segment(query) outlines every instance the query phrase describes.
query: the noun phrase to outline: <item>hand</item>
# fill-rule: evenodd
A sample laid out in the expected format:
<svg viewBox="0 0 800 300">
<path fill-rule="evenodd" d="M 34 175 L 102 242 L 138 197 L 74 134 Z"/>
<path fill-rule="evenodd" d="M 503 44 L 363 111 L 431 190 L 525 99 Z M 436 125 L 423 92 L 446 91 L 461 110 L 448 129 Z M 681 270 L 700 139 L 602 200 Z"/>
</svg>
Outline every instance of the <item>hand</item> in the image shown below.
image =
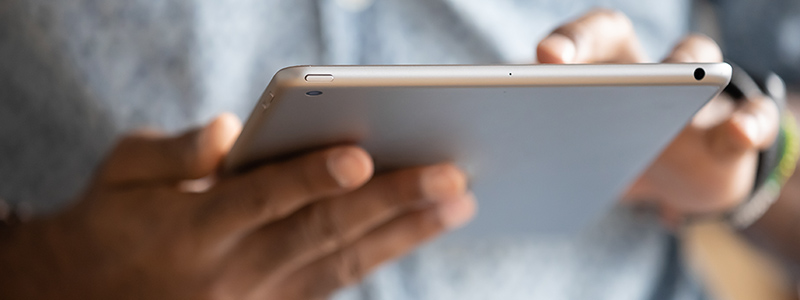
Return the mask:
<svg viewBox="0 0 800 300">
<path fill-rule="evenodd" d="M 240 176 L 210 180 L 241 129 L 236 117 L 224 115 L 205 127 L 177 137 L 166 137 L 151 133 L 140 133 L 123 139 L 97 173 L 94 181 L 77 205 L 58 215 L 24 224 L 0 243 L 0 299 L 297 299 L 324 298 L 340 287 L 356 282 L 381 263 L 404 254 L 424 241 L 466 222 L 474 212 L 474 201 L 466 189 L 466 176 L 452 165 L 446 164 L 403 170 L 371 178 L 373 167 L 370 156 L 360 148 L 349 146 L 329 148 L 286 161 L 263 166 Z M 188 180 L 203 178 L 211 185 L 201 191 L 187 189 Z"/>
<path fill-rule="evenodd" d="M 721 213 L 730 210 L 747 198 L 753 186 L 759 151 L 769 147 L 773 142 L 778 132 L 778 111 L 773 102 L 768 98 L 750 99 L 745 104 L 739 105 L 721 95 L 704 107 L 630 188 L 622 199 L 628 203 L 651 201 L 659 206 L 663 222 L 672 228 L 677 225 L 688 215 Z M 620 12 L 605 10 L 595 10 L 576 20 L 558 28 L 538 45 L 537 52 L 539 63 L 639 63 L 648 61 L 639 43 L 631 21 Z M 720 62 L 722 58 L 721 51 L 711 39 L 700 35 L 690 35 L 677 44 L 664 62 Z"/>
</svg>

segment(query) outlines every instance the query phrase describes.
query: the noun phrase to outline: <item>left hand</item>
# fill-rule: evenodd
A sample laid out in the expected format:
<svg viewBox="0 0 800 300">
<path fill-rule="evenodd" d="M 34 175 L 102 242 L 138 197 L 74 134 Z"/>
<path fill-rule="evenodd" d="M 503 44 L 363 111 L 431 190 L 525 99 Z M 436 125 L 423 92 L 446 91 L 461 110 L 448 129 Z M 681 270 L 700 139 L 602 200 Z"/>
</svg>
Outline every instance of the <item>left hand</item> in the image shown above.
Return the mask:
<svg viewBox="0 0 800 300">
<path fill-rule="evenodd" d="M 625 203 L 653 202 L 659 207 L 661 218 L 668 227 L 676 228 L 686 216 L 722 213 L 730 210 L 749 197 L 753 187 L 759 151 L 767 148 L 774 142 L 779 126 L 779 112 L 773 101 L 767 98 L 751 99 L 739 105 L 724 96 L 718 96 L 701 109 L 694 118 L 638 179 L 633 184 L 622 198 Z M 560 27 L 539 43 L 537 50 L 538 61 L 542 63 L 641 63 L 648 61 L 639 43 L 631 22 L 623 13 L 607 10 L 595 10 L 574 21 Z M 690 35 L 677 44 L 664 62 L 676 63 L 687 62 L 722 62 L 721 50 L 712 39 L 701 35 Z"/>
</svg>

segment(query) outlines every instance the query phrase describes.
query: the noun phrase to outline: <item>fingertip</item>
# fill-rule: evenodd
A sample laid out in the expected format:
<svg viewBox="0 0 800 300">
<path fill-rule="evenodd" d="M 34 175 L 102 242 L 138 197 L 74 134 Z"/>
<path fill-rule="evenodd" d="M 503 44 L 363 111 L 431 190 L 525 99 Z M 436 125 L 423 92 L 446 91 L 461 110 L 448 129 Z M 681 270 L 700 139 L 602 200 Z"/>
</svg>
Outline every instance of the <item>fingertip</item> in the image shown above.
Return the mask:
<svg viewBox="0 0 800 300">
<path fill-rule="evenodd" d="M 221 114 L 212 122 L 210 126 L 216 127 L 222 133 L 227 137 L 237 138 L 241 132 L 243 127 L 242 121 L 234 114 L 227 112 Z"/>
<path fill-rule="evenodd" d="M 537 47 L 537 58 L 540 63 L 555 64 L 561 64 L 574 62 L 577 49 L 574 41 L 563 34 L 557 33 L 553 33 L 541 41 Z"/>
<path fill-rule="evenodd" d="M 240 119 L 234 114 L 226 112 L 219 115 L 213 120 L 209 124 L 206 128 L 220 133 L 220 136 L 227 137 L 232 137 L 236 138 L 240 133 L 242 129 L 242 123 Z"/>
<path fill-rule="evenodd" d="M 346 146 L 333 149 L 328 155 L 327 164 L 328 171 L 331 175 L 341 187 L 350 188 L 359 186 L 365 183 L 372 176 L 374 169 L 372 159 L 368 153 L 362 148 L 354 146 Z"/>
<path fill-rule="evenodd" d="M 232 148 L 242 129 L 242 123 L 236 115 L 229 113 L 223 113 L 218 116 L 201 129 L 195 138 L 195 152 L 197 156 L 196 162 L 192 164 L 194 178 L 208 175 L 218 168 L 222 160 Z"/>
<path fill-rule="evenodd" d="M 423 172 L 421 179 L 421 184 L 426 198 L 433 200 L 438 200 L 450 198 L 465 193 L 467 186 L 467 175 L 456 166 L 450 163 L 429 167 Z"/>
<path fill-rule="evenodd" d="M 463 226 L 474 217 L 477 211 L 477 203 L 473 193 L 467 193 L 455 200 L 442 203 L 436 207 L 437 213 L 445 229 L 450 230 L 458 228 Z"/>
</svg>

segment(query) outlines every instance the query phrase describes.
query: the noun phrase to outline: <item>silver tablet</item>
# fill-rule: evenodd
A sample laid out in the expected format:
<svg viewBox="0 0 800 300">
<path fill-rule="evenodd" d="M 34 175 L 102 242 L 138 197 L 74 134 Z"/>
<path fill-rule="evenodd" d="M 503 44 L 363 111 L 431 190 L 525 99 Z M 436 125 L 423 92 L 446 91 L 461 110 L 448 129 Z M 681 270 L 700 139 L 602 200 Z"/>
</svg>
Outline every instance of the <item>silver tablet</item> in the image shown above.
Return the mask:
<svg viewBox="0 0 800 300">
<path fill-rule="evenodd" d="M 732 70 L 726 63 L 707 64 L 567 65 L 505 65 L 483 66 L 452 65 L 430 66 L 299 66 L 282 69 L 275 75 L 256 106 L 225 163 L 226 171 L 233 172 L 256 163 L 282 158 L 299 152 L 335 144 L 354 143 L 361 145 L 372 155 L 378 171 L 450 161 L 457 163 L 471 175 L 471 187 L 479 201 L 477 218 L 455 235 L 478 235 L 559 234 L 575 232 L 608 210 L 637 175 L 651 162 L 702 106 L 719 93 L 729 80 Z"/>
</svg>

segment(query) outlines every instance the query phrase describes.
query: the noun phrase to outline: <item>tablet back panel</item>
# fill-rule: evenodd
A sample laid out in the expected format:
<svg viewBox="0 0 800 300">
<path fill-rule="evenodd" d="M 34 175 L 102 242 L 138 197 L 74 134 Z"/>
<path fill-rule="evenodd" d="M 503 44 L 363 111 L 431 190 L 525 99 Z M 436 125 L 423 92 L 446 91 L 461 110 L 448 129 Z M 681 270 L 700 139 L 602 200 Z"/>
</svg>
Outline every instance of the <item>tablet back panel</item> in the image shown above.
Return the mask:
<svg viewBox="0 0 800 300">
<path fill-rule="evenodd" d="M 387 74 L 379 69 L 427 67 L 300 67 L 279 73 L 270 85 L 252 115 L 225 166 L 232 171 L 262 161 L 284 157 L 288 154 L 340 143 L 358 143 L 371 153 L 379 171 L 450 161 L 456 162 L 470 174 L 472 188 L 478 199 L 479 208 L 476 219 L 455 235 L 469 236 L 572 233 L 584 227 L 610 208 L 627 186 L 659 153 L 705 103 L 716 95 L 727 82 L 731 70 L 724 64 L 694 65 L 585 66 L 489 66 L 477 71 L 468 66 L 439 66 L 446 73 L 425 77 L 422 69 L 400 74 Z M 699 66 L 705 70 L 705 77 L 698 81 L 692 75 Z M 334 80 L 314 78 L 306 80 L 308 74 L 323 76 L 332 75 Z M 490 71 L 503 75 L 478 75 Z M 562 76 L 561 80 L 553 81 L 553 76 Z M 417 76 L 429 80 L 408 79 Z"/>
</svg>

